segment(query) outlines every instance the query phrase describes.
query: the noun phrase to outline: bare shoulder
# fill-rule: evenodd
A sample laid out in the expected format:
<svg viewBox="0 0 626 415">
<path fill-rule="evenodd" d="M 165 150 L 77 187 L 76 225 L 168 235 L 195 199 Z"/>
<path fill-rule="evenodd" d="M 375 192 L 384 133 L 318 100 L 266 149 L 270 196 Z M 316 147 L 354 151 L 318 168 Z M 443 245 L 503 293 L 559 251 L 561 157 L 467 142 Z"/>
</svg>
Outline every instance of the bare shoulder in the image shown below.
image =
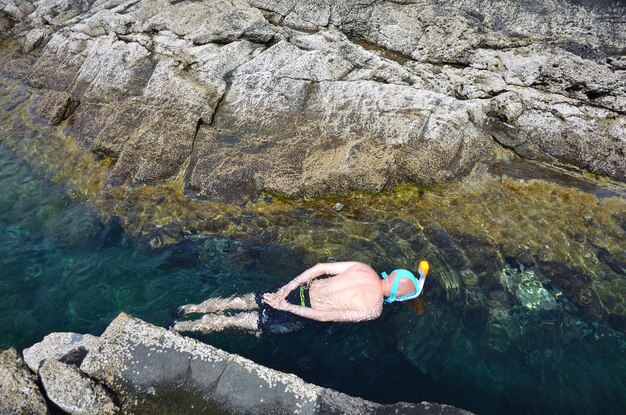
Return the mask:
<svg viewBox="0 0 626 415">
<path fill-rule="evenodd" d="M 354 274 L 358 276 L 360 281 L 365 284 L 361 292 L 361 302 L 365 308 L 372 310 L 377 309 L 378 306 L 382 305 L 383 294 L 380 284 L 380 278 L 375 270 L 370 265 L 359 263 L 354 266 Z"/>
<path fill-rule="evenodd" d="M 361 274 L 364 276 L 372 276 L 378 278 L 378 275 L 376 271 L 370 266 L 364 263 L 356 262 L 353 266 L 348 269 L 349 272 L 352 272 Z"/>
</svg>

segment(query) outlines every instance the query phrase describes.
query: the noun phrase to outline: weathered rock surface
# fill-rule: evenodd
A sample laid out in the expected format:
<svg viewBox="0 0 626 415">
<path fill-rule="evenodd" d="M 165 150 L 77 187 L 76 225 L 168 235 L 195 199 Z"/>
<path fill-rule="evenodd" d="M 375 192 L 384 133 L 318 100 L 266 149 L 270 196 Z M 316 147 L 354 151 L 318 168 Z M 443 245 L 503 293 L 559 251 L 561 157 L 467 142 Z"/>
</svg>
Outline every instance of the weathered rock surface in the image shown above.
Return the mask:
<svg viewBox="0 0 626 415">
<path fill-rule="evenodd" d="M 44 120 L 52 125 L 57 125 L 69 117 L 80 103 L 69 94 L 64 92 L 59 92 L 51 90 L 47 90 L 39 95 L 35 98 L 31 107 L 31 111 L 35 116 Z"/>
<path fill-rule="evenodd" d="M 35 377 L 28 369 L 15 349 L 11 349 L 0 352 L 0 414 L 5 415 L 26 415 L 49 414 L 44 398 L 35 382 Z"/>
<path fill-rule="evenodd" d="M 3 35 L 1 36 L 3 36 L 7 33 L 9 33 L 12 28 L 13 24 L 12 20 L 4 14 L 0 14 L 0 31 Z"/>
<path fill-rule="evenodd" d="M 187 194 L 208 199 L 232 201 L 255 197 L 261 189 L 299 196 L 361 188 L 377 191 L 406 179 L 429 185 L 462 176 L 480 162 L 489 162 L 496 145 L 511 148 L 523 157 L 561 162 L 626 181 L 626 7 L 621 1 L 546 0 L 518 3 L 476 0 L 372 1 L 222 0 L 212 2 L 112 0 L 89 2 L 42 1 L 37 3 L 2 0 L 0 16 L 21 48 L 4 66 L 5 71 L 39 88 L 66 93 L 51 102 L 56 105 L 43 112 L 53 124 L 70 115 L 71 103 L 80 103 L 68 121 L 68 130 L 93 151 L 117 159 L 108 179 L 111 184 L 155 182 L 183 172 Z"/>
<path fill-rule="evenodd" d="M 0 3 L 0 16 L 7 20 L 18 21 L 22 20 L 36 9 L 32 2 L 27 0 L 2 0 Z"/>
<path fill-rule="evenodd" d="M 97 414 L 108 415 L 115 414 L 118 410 L 112 398 L 105 388 L 79 371 L 76 367 L 54 360 L 44 360 L 39 369 L 39 376 L 48 399 L 68 414 L 75 415 L 84 415 Z"/>
<path fill-rule="evenodd" d="M 76 333 L 64 332 L 58 332 L 46 335 L 41 342 L 37 343 L 23 351 L 24 361 L 33 372 L 37 373 L 41 362 L 47 359 L 51 359 L 70 364 L 79 366 L 89 351 L 97 347 L 99 341 L 98 337 L 87 334 L 85 335 Z"/>
<path fill-rule="evenodd" d="M 261 366 L 241 357 L 224 352 L 211 346 L 146 323 L 122 313 L 116 318 L 102 335 L 99 348 L 90 352 L 81 365 L 82 371 L 109 386 L 119 398 L 124 413 L 150 413 L 157 408 L 160 412 L 177 413 L 214 413 L 219 412 L 243 414 L 365 414 L 460 414 L 468 412 L 444 405 L 426 403 L 418 404 L 400 404 L 385 406 L 355 398 L 327 389 L 307 383 L 294 375 L 281 373 Z"/>
</svg>

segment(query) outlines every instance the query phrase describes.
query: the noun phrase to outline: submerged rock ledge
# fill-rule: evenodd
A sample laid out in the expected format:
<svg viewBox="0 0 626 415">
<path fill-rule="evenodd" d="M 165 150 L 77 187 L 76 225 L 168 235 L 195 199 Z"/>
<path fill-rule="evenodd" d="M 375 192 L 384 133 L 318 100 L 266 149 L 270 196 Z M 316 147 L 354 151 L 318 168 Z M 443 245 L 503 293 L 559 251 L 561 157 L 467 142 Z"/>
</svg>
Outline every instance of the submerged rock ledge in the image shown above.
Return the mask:
<svg viewBox="0 0 626 415">
<path fill-rule="evenodd" d="M 66 130 L 90 150 L 115 160 L 107 179 L 111 185 L 158 182 L 183 172 L 183 185 L 187 196 L 230 202 L 256 198 L 262 189 L 298 197 L 358 189 L 379 191 L 406 180 L 429 186 L 465 175 L 478 163 L 491 161 L 498 146 L 510 148 L 523 157 L 563 163 L 626 181 L 626 58 L 626 7 L 619 1 L 542 0 L 520 3 L 469 0 L 381 1 L 229 1 L 103 0 L 86 2 L 3 0 L 0 4 L 0 26 L 4 38 L 15 39 L 19 48 L 2 66 L 4 72 L 41 90 L 31 113 L 55 125 L 66 120 Z"/>
<path fill-rule="evenodd" d="M 472 413 L 450 406 L 430 403 L 381 405 L 304 382 L 297 376 L 276 371 L 198 341 L 149 324 L 121 313 L 110 325 L 100 338 L 88 337 L 72 333 L 54 333 L 24 352 L 31 364 L 36 363 L 41 393 L 33 375 L 13 348 L 0 353 L 0 413 L 49 414 L 44 402 L 42 391 L 53 406 L 71 414 L 112 413 L 144 414 L 158 413 L 181 414 L 359 414 L 434 414 L 459 415 Z M 15 394 L 18 389 L 22 395 L 16 400 Z M 82 358 L 75 359 L 82 349 Z"/>
</svg>

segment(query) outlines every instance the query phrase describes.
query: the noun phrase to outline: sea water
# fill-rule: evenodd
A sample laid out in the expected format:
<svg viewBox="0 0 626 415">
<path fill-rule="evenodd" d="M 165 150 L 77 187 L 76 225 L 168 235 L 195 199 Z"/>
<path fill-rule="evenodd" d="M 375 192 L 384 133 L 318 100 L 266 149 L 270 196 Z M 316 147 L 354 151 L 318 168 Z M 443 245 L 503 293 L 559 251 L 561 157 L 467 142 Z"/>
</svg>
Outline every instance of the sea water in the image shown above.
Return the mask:
<svg viewBox="0 0 626 415">
<path fill-rule="evenodd" d="M 30 346 L 52 331 L 69 331 L 99 335 L 121 310 L 159 326 L 169 326 L 178 306 L 210 298 L 257 292 L 288 281 L 317 261 L 358 260 L 369 263 L 379 272 L 413 267 L 420 259 L 429 259 L 431 271 L 419 300 L 386 306 L 379 320 L 355 324 L 315 323 L 296 333 L 259 337 L 234 331 L 194 337 L 278 370 L 294 373 L 310 382 L 381 403 L 428 401 L 449 404 L 484 414 L 515 413 L 603 413 L 620 411 L 626 405 L 626 245 L 626 205 L 623 185 L 513 159 L 457 183 L 429 189 L 408 185 L 383 194 L 350 193 L 294 202 L 269 193 L 251 205 L 233 206 L 190 200 L 183 195 L 180 176 L 155 186 L 107 187 L 105 177 L 114 160 L 98 159 L 63 134 L 63 128 L 31 124 L 28 111 L 32 90 L 0 79 L 0 250 L 0 348 Z M 338 201 L 345 207 L 338 211 L 331 209 Z"/>
</svg>

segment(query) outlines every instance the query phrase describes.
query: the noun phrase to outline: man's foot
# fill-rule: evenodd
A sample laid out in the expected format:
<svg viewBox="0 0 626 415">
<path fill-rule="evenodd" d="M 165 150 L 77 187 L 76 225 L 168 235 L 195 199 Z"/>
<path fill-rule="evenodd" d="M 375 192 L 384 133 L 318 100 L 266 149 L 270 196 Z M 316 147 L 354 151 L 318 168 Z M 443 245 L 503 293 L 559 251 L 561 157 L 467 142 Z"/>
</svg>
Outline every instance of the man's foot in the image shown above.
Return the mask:
<svg viewBox="0 0 626 415">
<path fill-rule="evenodd" d="M 240 297 L 220 298 L 210 298 L 199 304 L 187 304 L 178 308 L 177 316 L 178 318 L 188 314 L 197 313 L 218 313 L 227 310 L 238 310 L 245 311 L 258 309 L 254 294 L 247 294 Z"/>
<path fill-rule="evenodd" d="M 202 303 L 198 304 L 188 304 L 181 306 L 177 309 L 177 318 L 183 317 L 184 315 L 191 314 L 197 314 L 216 313 L 221 312 L 226 310 L 220 302 L 211 301 L 215 299 L 209 299 Z"/>
<path fill-rule="evenodd" d="M 171 323 L 170 329 L 175 332 L 193 332 L 208 333 L 214 331 L 219 331 L 214 327 L 208 326 L 200 320 L 194 320 L 190 321 L 175 321 Z"/>
<path fill-rule="evenodd" d="M 247 313 L 241 313 L 231 316 L 227 316 L 215 314 L 204 315 L 201 319 L 185 321 L 174 321 L 170 329 L 176 332 L 195 332 L 206 333 L 222 331 L 228 328 L 235 328 L 247 331 L 254 332 L 258 331 L 258 312 L 249 312 Z"/>
</svg>

